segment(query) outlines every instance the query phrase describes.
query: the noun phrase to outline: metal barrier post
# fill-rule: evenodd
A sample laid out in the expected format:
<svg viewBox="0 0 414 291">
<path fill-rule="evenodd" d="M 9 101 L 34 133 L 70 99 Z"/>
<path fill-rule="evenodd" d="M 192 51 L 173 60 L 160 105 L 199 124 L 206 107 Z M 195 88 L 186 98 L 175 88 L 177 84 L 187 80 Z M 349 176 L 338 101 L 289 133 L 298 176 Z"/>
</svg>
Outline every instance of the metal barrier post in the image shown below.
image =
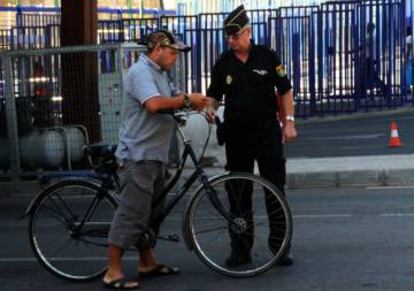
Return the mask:
<svg viewBox="0 0 414 291">
<path fill-rule="evenodd" d="M 8 136 L 10 155 L 10 164 L 11 176 L 12 180 L 19 180 L 19 174 L 21 170 L 20 165 L 20 155 L 18 133 L 17 119 L 15 99 L 13 86 L 14 82 L 12 71 L 12 56 L 5 54 L 2 61 L 3 67 L 2 69 L 4 73 L 5 79 L 5 93 L 7 121 L 7 130 Z"/>
</svg>

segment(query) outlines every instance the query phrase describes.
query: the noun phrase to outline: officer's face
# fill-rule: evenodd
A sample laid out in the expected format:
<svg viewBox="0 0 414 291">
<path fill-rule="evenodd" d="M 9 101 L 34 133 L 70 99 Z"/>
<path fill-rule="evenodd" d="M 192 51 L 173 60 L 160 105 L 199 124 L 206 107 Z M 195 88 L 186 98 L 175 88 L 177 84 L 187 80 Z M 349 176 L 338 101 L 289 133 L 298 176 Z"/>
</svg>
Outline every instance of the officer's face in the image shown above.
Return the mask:
<svg viewBox="0 0 414 291">
<path fill-rule="evenodd" d="M 248 49 L 250 45 L 250 35 L 251 31 L 249 27 L 247 27 L 234 34 L 228 35 L 226 36 L 228 44 L 231 49 L 235 51 L 243 51 Z"/>
</svg>

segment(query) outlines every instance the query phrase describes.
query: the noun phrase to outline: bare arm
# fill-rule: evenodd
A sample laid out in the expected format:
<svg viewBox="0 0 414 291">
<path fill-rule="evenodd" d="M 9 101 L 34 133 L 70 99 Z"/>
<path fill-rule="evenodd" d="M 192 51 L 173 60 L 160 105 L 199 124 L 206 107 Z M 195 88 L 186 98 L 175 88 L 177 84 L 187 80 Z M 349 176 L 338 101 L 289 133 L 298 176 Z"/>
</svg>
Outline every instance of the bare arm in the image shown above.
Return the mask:
<svg viewBox="0 0 414 291">
<path fill-rule="evenodd" d="M 293 90 L 290 90 L 281 96 L 284 109 L 286 117 L 287 116 L 294 116 L 294 107 Z M 286 120 L 285 125 L 283 129 L 283 140 L 287 142 L 294 140 L 297 136 L 297 132 L 295 126 L 295 121 L 290 120 Z"/>
<path fill-rule="evenodd" d="M 184 94 L 181 94 L 173 98 L 161 96 L 157 96 L 150 99 L 146 101 L 144 105 L 147 110 L 152 113 L 161 112 L 165 112 L 170 110 L 179 109 L 184 107 Z M 200 93 L 195 93 L 188 95 L 189 99 L 190 99 L 191 105 L 195 110 L 199 111 L 205 108 L 208 104 L 208 98 Z"/>
<path fill-rule="evenodd" d="M 281 96 L 283 104 L 285 114 L 294 116 L 294 103 L 293 94 L 293 90 L 290 90 L 285 93 L 285 94 Z"/>
</svg>

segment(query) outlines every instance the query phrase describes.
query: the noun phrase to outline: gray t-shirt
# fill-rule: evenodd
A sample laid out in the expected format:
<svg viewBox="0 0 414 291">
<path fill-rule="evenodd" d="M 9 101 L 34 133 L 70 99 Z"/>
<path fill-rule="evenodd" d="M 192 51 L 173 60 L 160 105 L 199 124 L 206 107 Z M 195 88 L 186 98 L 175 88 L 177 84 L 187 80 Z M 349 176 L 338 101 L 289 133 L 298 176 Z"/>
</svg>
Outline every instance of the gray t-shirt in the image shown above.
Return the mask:
<svg viewBox="0 0 414 291">
<path fill-rule="evenodd" d="M 173 118 L 170 114 L 154 113 L 150 113 L 145 109 L 144 104 L 147 100 L 156 96 L 172 97 L 176 94 L 174 86 L 169 80 L 166 72 L 161 69 L 156 63 L 149 59 L 147 55 L 141 54 L 137 63 L 133 64 L 125 77 L 123 90 L 124 90 L 122 109 L 122 117 L 119 135 L 119 143 L 115 154 L 118 159 L 123 160 L 141 161 L 142 160 L 154 160 L 164 162 L 168 162 L 168 154 L 173 127 Z"/>
</svg>

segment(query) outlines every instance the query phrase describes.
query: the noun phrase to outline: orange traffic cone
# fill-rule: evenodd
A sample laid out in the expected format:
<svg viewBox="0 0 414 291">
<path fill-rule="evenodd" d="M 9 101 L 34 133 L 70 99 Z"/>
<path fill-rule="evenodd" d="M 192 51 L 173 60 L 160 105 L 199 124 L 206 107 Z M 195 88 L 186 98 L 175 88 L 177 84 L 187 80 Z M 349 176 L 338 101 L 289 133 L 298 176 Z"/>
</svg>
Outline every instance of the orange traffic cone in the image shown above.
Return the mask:
<svg viewBox="0 0 414 291">
<path fill-rule="evenodd" d="M 391 124 L 391 134 L 390 139 L 388 145 L 388 147 L 398 147 L 402 146 L 402 143 L 399 137 L 398 129 L 396 121 L 392 121 Z"/>
</svg>

